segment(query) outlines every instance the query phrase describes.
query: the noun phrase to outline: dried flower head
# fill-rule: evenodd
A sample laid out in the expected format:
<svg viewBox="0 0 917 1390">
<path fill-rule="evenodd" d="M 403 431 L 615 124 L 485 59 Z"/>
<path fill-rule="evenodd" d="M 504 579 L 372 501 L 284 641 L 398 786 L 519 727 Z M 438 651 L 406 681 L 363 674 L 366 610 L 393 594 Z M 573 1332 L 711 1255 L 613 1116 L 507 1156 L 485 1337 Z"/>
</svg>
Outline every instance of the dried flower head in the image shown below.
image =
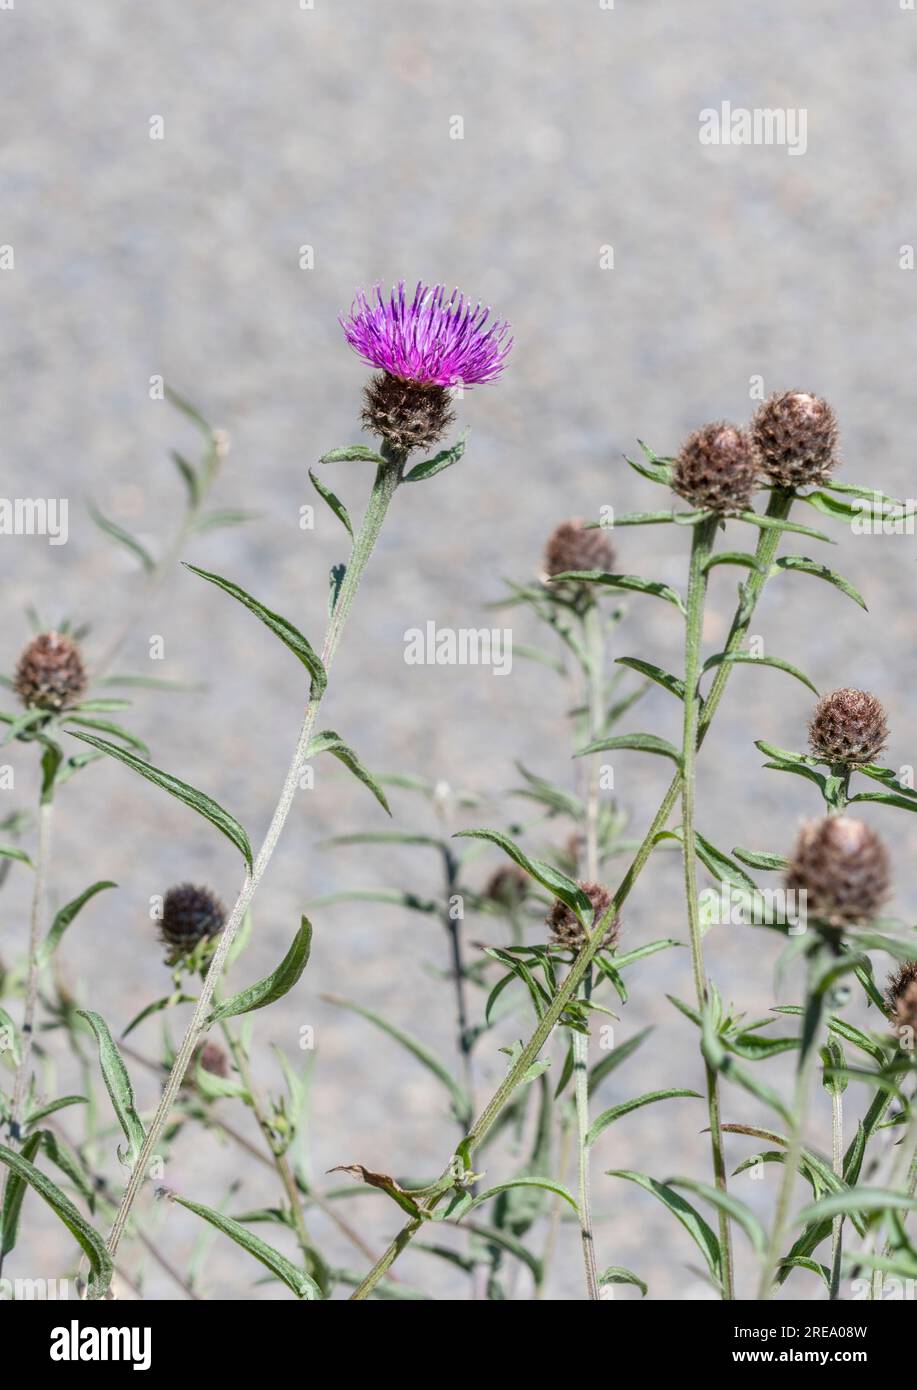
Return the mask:
<svg viewBox="0 0 917 1390">
<path fill-rule="evenodd" d="M 169 889 L 164 898 L 160 934 L 162 941 L 168 947 L 167 963 L 172 965 L 190 953 L 201 941 L 218 935 L 224 925 L 226 913 L 223 904 L 209 889 L 186 883 Z"/>
<path fill-rule="evenodd" d="M 528 894 L 529 880 L 524 871 L 515 864 L 502 866 L 493 873 L 485 886 L 484 895 L 491 902 L 506 909 L 511 909 L 519 906 Z"/>
<path fill-rule="evenodd" d="M 752 424 L 752 440 L 759 470 L 770 482 L 786 489 L 824 482 L 835 465 L 838 433 L 836 418 L 832 409 L 824 399 L 808 393 L 795 391 L 773 396 L 759 407 Z"/>
<path fill-rule="evenodd" d="M 846 816 L 835 816 L 806 824 L 800 832 L 785 878 L 786 888 L 805 893 L 805 910 L 807 917 L 829 927 L 840 928 L 869 922 L 875 917 L 890 891 L 891 879 L 889 856 L 880 838 L 865 824 Z"/>
<path fill-rule="evenodd" d="M 556 898 L 545 920 L 552 932 L 553 944 L 570 950 L 578 951 L 586 939 L 586 934 L 580 922 L 569 906 Z M 598 924 L 612 903 L 611 893 L 600 883 L 581 881 L 578 885 L 590 900 L 594 911 L 594 927 Z M 620 915 L 616 913 L 603 934 L 602 948 L 611 948 L 616 944 L 620 930 Z"/>
<path fill-rule="evenodd" d="M 217 1042 L 207 1041 L 200 1047 L 197 1058 L 200 1067 L 205 1071 L 226 1080 L 229 1076 L 229 1060 L 226 1052 Z"/>
<path fill-rule="evenodd" d="M 615 551 L 611 542 L 600 528 L 586 529 L 586 522 L 580 518 L 574 518 L 561 523 L 552 531 L 546 546 L 544 558 L 544 572 L 548 578 L 567 572 L 595 570 L 613 571 L 615 560 Z"/>
<path fill-rule="evenodd" d="M 405 455 L 416 449 L 430 447 L 442 438 L 454 419 L 448 389 L 438 385 L 412 382 L 383 372 L 373 375 L 364 390 L 364 407 L 361 416 L 365 428 L 386 441 L 394 452 Z"/>
<path fill-rule="evenodd" d="M 809 744 L 814 755 L 834 763 L 867 763 L 872 761 L 885 746 L 888 736 L 884 707 L 872 693 L 844 687 L 827 695 L 819 700 L 809 725 Z"/>
<path fill-rule="evenodd" d="M 741 511 L 749 507 L 756 480 L 756 468 L 749 440 L 744 432 L 727 422 L 713 422 L 693 432 L 683 444 L 676 460 L 672 480 L 672 489 L 695 507 L 723 514 Z"/>
<path fill-rule="evenodd" d="M 408 302 L 403 281 L 393 290 L 387 303 L 383 298 L 381 285 L 376 285 L 369 296 L 358 290 L 348 318 L 339 319 L 348 343 L 367 363 L 393 377 L 421 385 L 446 387 L 460 385 L 467 387 L 495 380 L 501 373 L 512 345 L 508 323 L 494 319 L 488 326 L 491 310 L 478 303 L 474 307 L 455 289 L 447 300 L 444 285 L 429 287 L 418 281 L 412 302 Z"/>
<path fill-rule="evenodd" d="M 51 632 L 37 635 L 23 651 L 16 669 L 14 687 L 24 706 L 53 711 L 58 711 L 76 703 L 85 692 L 87 685 L 86 673 L 78 647 L 72 639 L 62 633 Z"/>
<path fill-rule="evenodd" d="M 910 961 L 901 966 L 897 973 L 889 978 L 886 998 L 894 1030 L 897 1035 L 903 1039 L 906 1033 L 913 1043 L 917 1035 L 917 961 Z"/>
</svg>

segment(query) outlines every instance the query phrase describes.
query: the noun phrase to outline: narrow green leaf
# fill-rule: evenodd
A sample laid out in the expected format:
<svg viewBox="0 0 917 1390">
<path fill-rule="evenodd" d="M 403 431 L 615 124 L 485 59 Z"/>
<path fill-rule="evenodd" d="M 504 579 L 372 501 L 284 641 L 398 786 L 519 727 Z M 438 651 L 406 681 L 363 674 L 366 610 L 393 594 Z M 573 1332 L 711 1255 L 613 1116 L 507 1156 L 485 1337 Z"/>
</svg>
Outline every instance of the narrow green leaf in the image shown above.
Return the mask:
<svg viewBox="0 0 917 1390">
<path fill-rule="evenodd" d="M 587 1147 L 591 1146 L 602 1133 L 616 1120 L 646 1105 L 670 1098 L 700 1098 L 699 1093 L 689 1090 L 675 1088 L 651 1092 L 608 1109 L 598 1116 L 586 1134 L 584 1142 Z"/>
<path fill-rule="evenodd" d="M 737 519 L 756 526 L 760 529 L 787 531 L 805 535 L 811 538 L 830 544 L 835 544 L 832 538 L 820 531 L 801 524 L 757 514 L 751 511 L 744 511 L 737 514 Z"/>
<path fill-rule="evenodd" d="M 116 523 L 107 518 L 90 502 L 88 506 L 89 514 L 96 525 L 106 534 L 131 552 L 140 562 L 146 573 L 151 574 L 155 571 L 156 563 L 149 551 L 134 537 Z"/>
<path fill-rule="evenodd" d="M 465 451 L 468 433 L 467 428 L 456 443 L 432 457 L 417 464 L 404 476 L 403 481 L 408 482 L 421 481 L 433 477 L 459 460 Z"/>
<path fill-rule="evenodd" d="M 703 568 L 705 573 L 720 565 L 730 565 L 742 567 L 761 572 L 761 565 L 755 556 L 747 552 L 723 551 L 713 553 L 704 564 Z"/>
<path fill-rule="evenodd" d="M 698 1211 L 670 1186 L 641 1173 L 630 1170 L 609 1170 L 607 1175 L 634 1182 L 656 1197 L 666 1206 L 689 1233 L 702 1252 L 711 1274 L 719 1288 L 722 1281 L 722 1258 L 718 1240 L 714 1232 Z"/>
<path fill-rule="evenodd" d="M 911 1212 L 917 1210 L 917 1197 L 911 1197 L 902 1193 L 864 1187 L 859 1187 L 832 1193 L 801 1211 L 795 1219 L 799 1225 L 831 1219 L 836 1216 L 889 1211 L 900 1211 Z"/>
<path fill-rule="evenodd" d="M 680 700 L 684 700 L 685 688 L 683 680 L 647 661 L 633 657 L 622 657 L 616 659 L 616 663 L 643 674 Z"/>
<path fill-rule="evenodd" d="M 13 1170 L 8 1176 L 4 1189 L 2 1210 L 0 1210 L 0 1256 L 4 1256 L 11 1252 L 15 1246 L 18 1234 L 22 1205 L 27 1186 L 27 1179 Z M 21 1151 L 24 1160 L 31 1162 L 40 1147 L 41 1137 L 39 1133 L 26 1138 Z"/>
<path fill-rule="evenodd" d="M 766 1233 L 761 1223 L 748 1206 L 727 1192 L 703 1182 L 679 1177 L 668 1179 L 668 1186 L 684 1188 L 704 1198 L 723 1211 L 744 1230 L 756 1252 L 763 1253 L 767 1245 Z"/>
<path fill-rule="evenodd" d="M 103 1079 L 118 1120 L 129 1146 L 127 1151 L 118 1150 L 119 1160 L 131 1169 L 135 1165 L 145 1138 L 143 1127 L 136 1109 L 132 1087 L 126 1067 L 106 1023 L 99 1014 L 88 1010 L 77 1010 L 78 1015 L 86 1020 L 96 1037 Z"/>
<path fill-rule="evenodd" d="M 136 751 L 145 759 L 149 757 L 149 749 L 145 742 L 136 735 L 122 726 L 112 721 L 85 717 L 78 715 L 71 714 L 66 716 L 64 723 L 72 725 L 114 735 Z"/>
<path fill-rule="evenodd" d="M 527 873 L 556 897 L 569 906 L 587 930 L 592 926 L 593 908 L 588 897 L 573 880 L 543 861 L 529 858 L 509 837 L 497 831 L 488 829 L 474 829 L 457 832 L 455 838 L 471 838 L 487 840 L 497 845 Z"/>
<path fill-rule="evenodd" d="M 316 491 L 326 503 L 333 513 L 344 526 L 352 540 L 354 536 L 353 527 L 347 509 L 334 492 L 323 484 L 314 472 L 310 468 L 309 477 Z"/>
<path fill-rule="evenodd" d="M 119 886 L 112 881 L 100 881 L 92 885 L 76 898 L 72 900 L 58 911 L 47 934 L 39 947 L 37 958 L 39 966 L 44 966 L 58 946 L 65 932 L 85 904 L 99 892 Z"/>
<path fill-rule="evenodd" d="M 639 576 L 609 573 L 601 570 L 587 570 L 566 572 L 551 576 L 551 583 L 573 582 L 595 584 L 602 587 L 639 592 L 659 597 L 673 604 L 684 614 L 686 611 L 683 599 L 674 589 L 660 582 L 646 579 Z"/>
<path fill-rule="evenodd" d="M 384 792 L 379 783 L 361 762 L 354 751 L 333 730 L 326 730 L 315 735 L 310 742 L 306 752 L 307 761 L 323 752 L 329 752 L 354 774 L 370 791 L 388 815 L 392 813 Z"/>
<path fill-rule="evenodd" d="M 645 1297 L 648 1292 L 648 1285 L 628 1268 L 613 1266 L 605 1270 L 598 1280 L 600 1287 L 605 1285 L 612 1284 L 634 1285 L 641 1290 L 641 1295 Z"/>
<path fill-rule="evenodd" d="M 0 1160 L 15 1174 L 26 1182 L 44 1199 L 75 1238 L 88 1258 L 91 1271 L 93 1292 L 100 1297 L 109 1286 L 113 1270 L 113 1265 L 102 1238 L 85 1220 L 71 1201 L 47 1176 L 21 1155 L 4 1146 L 0 1146 Z"/>
<path fill-rule="evenodd" d="M 158 999 L 145 1006 L 128 1024 L 121 1033 L 122 1041 L 141 1024 L 147 1018 L 168 1008 L 173 1007 L 179 1004 L 196 1002 L 194 997 L 183 993 L 179 990 L 175 990 L 169 995 Z"/>
<path fill-rule="evenodd" d="M 324 895 L 311 900 L 311 907 L 321 907 L 344 902 L 375 902 L 398 906 L 428 914 L 439 911 L 439 905 L 435 900 L 423 898 L 408 892 L 381 888 L 362 890 L 347 890 Z"/>
<path fill-rule="evenodd" d="M 772 667 L 789 673 L 817 695 L 818 691 L 812 682 L 799 669 L 787 662 L 775 657 L 763 656 L 758 657 L 746 652 L 736 651 L 734 652 L 720 652 L 713 655 L 705 661 L 702 669 L 703 673 L 725 663 L 741 663 Z"/>
<path fill-rule="evenodd" d="M 671 484 L 672 469 L 670 461 L 659 458 L 643 442 L 638 440 L 647 462 L 637 461 L 624 454 L 623 456 L 628 465 L 642 476 L 654 482 L 668 486 Z"/>
<path fill-rule="evenodd" d="M 209 1016 L 208 1026 L 222 1019 L 257 1010 L 274 1002 L 289 992 L 299 980 L 308 962 L 311 946 L 312 928 L 308 919 L 302 915 L 300 926 L 289 950 L 279 966 L 265 979 L 239 992 L 215 1008 Z"/>
<path fill-rule="evenodd" d="M 372 462 L 378 465 L 387 462 L 380 454 L 364 445 L 358 444 L 333 449 L 325 453 L 319 458 L 319 462 L 323 464 L 348 461 L 363 461 Z"/>
<path fill-rule="evenodd" d="M 589 1073 L 589 1092 L 590 1096 L 605 1077 L 629 1057 L 637 1049 L 653 1030 L 653 1025 L 644 1028 L 612 1049 L 598 1062 L 593 1066 Z"/>
<path fill-rule="evenodd" d="M 631 734 L 600 739 L 575 752 L 574 757 L 588 756 L 595 753 L 619 749 L 649 752 L 671 758 L 679 767 L 681 763 L 681 755 L 678 749 L 668 741 L 652 734 L 642 733 Z"/>
<path fill-rule="evenodd" d="M 44 1118 L 62 1109 L 78 1104 L 88 1104 L 87 1097 L 80 1095 L 66 1095 L 45 1104 L 28 1114 L 24 1122 L 25 1126 L 30 1128 Z"/>
<path fill-rule="evenodd" d="M 298 1298 L 313 1301 L 321 1300 L 322 1295 L 318 1285 L 302 1270 L 234 1219 L 216 1210 L 199 1203 L 171 1194 L 171 1200 L 202 1218 L 249 1253 L 291 1289 Z"/>
<path fill-rule="evenodd" d="M 383 1031 L 404 1047 L 442 1083 L 452 1098 L 456 1116 L 470 1123 L 472 1117 L 470 1100 L 464 1090 L 453 1078 L 448 1068 L 439 1057 L 423 1044 L 378 1014 L 339 996 L 322 995 L 326 1002 L 353 1012 Z"/>
<path fill-rule="evenodd" d="M 861 792 L 849 798 L 849 802 L 873 802 L 890 805 L 913 812 L 917 811 L 917 798 L 891 792 L 881 791 L 877 792 Z"/>
<path fill-rule="evenodd" d="M 190 528 L 192 534 L 203 534 L 213 530 L 240 525 L 259 518 L 259 513 L 245 509 L 223 509 L 204 513 L 198 516 Z"/>
<path fill-rule="evenodd" d="M 765 870 L 785 870 L 789 865 L 789 861 L 783 856 L 772 852 L 754 851 L 735 846 L 731 851 L 734 858 L 754 869 Z"/>
<path fill-rule="evenodd" d="M 266 608 L 237 585 L 231 581 L 183 561 L 187 568 L 236 599 L 259 618 L 298 658 L 308 670 L 312 679 L 312 698 L 319 698 L 327 685 L 327 673 L 319 657 L 299 630 L 282 617 Z"/>
<path fill-rule="evenodd" d="M 34 869 L 35 866 L 30 856 L 23 850 L 16 846 L 0 844 L 0 859 L 6 859 L 24 863 Z"/>
<path fill-rule="evenodd" d="M 484 1203 L 503 1192 L 517 1188 L 530 1187 L 545 1189 L 559 1196 L 571 1205 L 574 1211 L 578 1212 L 579 1208 L 575 1197 L 561 1184 L 551 1179 L 536 1175 L 518 1177 L 502 1182 L 478 1195 L 462 1210 L 462 1216 L 466 1215 Z"/>
<path fill-rule="evenodd" d="M 806 573 L 830 583 L 844 593 L 866 611 L 867 606 L 859 592 L 843 577 L 825 566 L 806 557 L 796 555 L 779 557 L 771 568 L 771 576 L 785 570 Z"/>
<path fill-rule="evenodd" d="M 188 460 L 177 450 L 171 450 L 170 456 L 184 483 L 188 493 L 188 500 L 191 507 L 196 507 L 200 499 L 200 484 L 194 468 Z"/>
<path fill-rule="evenodd" d="M 120 761 L 206 818 L 239 849 L 250 871 L 253 860 L 251 847 L 246 833 L 240 824 L 213 799 L 175 777 L 147 763 L 127 750 L 100 738 L 87 734 L 70 731 L 73 736 Z"/>
</svg>

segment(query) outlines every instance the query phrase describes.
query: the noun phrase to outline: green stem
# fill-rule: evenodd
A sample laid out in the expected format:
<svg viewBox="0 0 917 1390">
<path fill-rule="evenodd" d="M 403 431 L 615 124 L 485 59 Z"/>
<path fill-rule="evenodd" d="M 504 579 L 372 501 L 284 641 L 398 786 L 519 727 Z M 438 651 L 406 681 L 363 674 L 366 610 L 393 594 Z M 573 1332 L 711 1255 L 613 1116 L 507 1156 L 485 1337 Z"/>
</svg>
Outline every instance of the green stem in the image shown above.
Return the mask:
<svg viewBox="0 0 917 1390">
<path fill-rule="evenodd" d="M 684 878 L 693 974 L 698 1007 L 702 1012 L 707 1005 L 709 995 L 699 917 L 696 861 L 695 800 L 699 713 L 699 677 L 707 580 L 705 566 L 711 553 L 717 522 L 715 518 L 698 523 L 694 529 L 687 598 L 684 680 L 684 710 L 682 756 L 682 831 Z M 705 1078 L 713 1168 L 716 1187 L 725 1194 L 727 1188 L 726 1168 L 720 1113 L 719 1078 L 716 1069 L 705 1061 Z M 735 1297 L 731 1230 L 729 1215 L 721 1208 L 718 1212 L 719 1241 L 722 1254 L 722 1292 L 725 1300 L 732 1301 Z"/>
<path fill-rule="evenodd" d="M 312 694 L 307 702 L 297 743 L 266 835 L 250 873 L 246 875 L 235 904 L 221 934 L 201 990 L 189 1027 L 180 1047 L 139 1156 L 132 1171 L 108 1240 L 109 1252 L 114 1258 L 132 1209 L 200 1037 L 206 1029 L 213 993 L 222 975 L 226 960 L 240 925 L 267 868 L 295 798 L 322 696 Z M 378 468 L 362 525 L 355 539 L 350 560 L 327 627 L 321 657 L 326 670 L 330 668 L 346 620 L 394 493 L 401 481 L 403 458 L 387 455 L 387 461 Z"/>
<path fill-rule="evenodd" d="M 50 793 L 42 802 L 39 812 L 38 836 L 30 917 L 30 928 L 28 948 L 28 970 L 19 1065 L 16 1075 L 10 1113 L 10 1138 L 13 1145 L 18 1145 L 26 1097 L 29 1083 L 37 1007 L 40 969 L 39 955 L 44 917 L 44 908 L 50 855 L 53 802 Z"/>
<path fill-rule="evenodd" d="M 474 1124 L 461 1147 L 461 1156 L 466 1165 L 491 1129 L 513 1091 L 535 1060 L 576 991 L 601 942 L 607 927 L 628 896 L 651 855 L 657 840 L 681 794 L 681 769 L 672 782 L 605 915 L 593 928 L 528 1043 Z M 768 578 L 782 533 L 776 528 L 761 529 L 756 554 L 757 567 L 746 580 L 724 649 L 728 652 L 738 651 L 747 633 L 753 611 Z M 423 1220 L 412 1220 L 403 1228 L 351 1296 L 352 1300 L 365 1300 L 423 1224 Z M 697 743 L 699 749 L 711 723 L 731 673 L 733 662 L 724 662 L 718 666 L 699 721 Z M 792 491 L 772 490 L 765 515 L 777 521 L 787 518 L 793 499 Z M 444 1188 L 427 1200 L 427 1208 L 432 1211 L 449 1188 L 448 1179 L 455 1174 L 451 1163 L 443 1175 Z"/>
<path fill-rule="evenodd" d="M 758 1294 L 759 1301 L 769 1301 L 775 1295 L 783 1240 L 788 1225 L 792 1195 L 800 1164 L 806 1116 L 814 1066 L 818 1055 L 816 1041 L 819 1034 L 824 1001 L 822 993 L 809 986 L 796 1077 L 790 1136 L 785 1156 L 780 1187 L 769 1241 L 763 1262 Z M 820 952 L 816 951 L 809 963 L 809 982 L 815 978 Z"/>
<path fill-rule="evenodd" d="M 843 1180 L 843 1093 L 839 1084 L 835 1083 L 832 1087 L 832 1170 L 839 1179 Z M 839 1215 L 834 1218 L 832 1226 L 832 1258 L 829 1291 L 829 1298 L 832 1302 L 839 1298 L 842 1253 L 843 1215 Z"/>
</svg>

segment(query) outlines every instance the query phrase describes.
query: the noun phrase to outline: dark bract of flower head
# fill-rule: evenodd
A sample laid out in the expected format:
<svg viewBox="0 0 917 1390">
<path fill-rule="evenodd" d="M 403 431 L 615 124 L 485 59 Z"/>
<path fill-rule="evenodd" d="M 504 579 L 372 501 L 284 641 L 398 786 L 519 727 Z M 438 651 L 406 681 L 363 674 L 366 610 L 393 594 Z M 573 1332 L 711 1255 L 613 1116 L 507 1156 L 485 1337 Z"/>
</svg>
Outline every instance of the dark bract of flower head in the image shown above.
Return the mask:
<svg viewBox="0 0 917 1390">
<path fill-rule="evenodd" d="M 226 913 L 223 903 L 207 888 L 187 883 L 169 888 L 164 898 L 160 934 L 163 942 L 168 948 L 167 963 L 173 965 L 191 952 L 203 939 L 217 936 L 224 926 Z"/>
<path fill-rule="evenodd" d="M 748 437 L 733 425 L 721 421 L 708 424 L 691 434 L 682 446 L 675 463 L 671 485 L 674 491 L 697 508 L 724 514 L 745 510 L 749 506 L 756 479 L 756 469 Z"/>
<path fill-rule="evenodd" d="M 544 566 L 545 574 L 550 577 L 567 572 L 598 570 L 611 572 L 614 568 L 615 554 L 612 544 L 600 528 L 587 529 L 583 519 L 575 518 L 559 524 L 550 535 L 545 549 Z"/>
<path fill-rule="evenodd" d="M 468 387 L 493 381 L 501 374 L 513 342 L 506 321 L 490 320 L 490 309 L 478 303 L 473 306 L 455 289 L 447 299 L 445 285 L 429 287 L 419 281 L 412 300 L 408 301 L 403 280 L 385 301 L 380 284 L 375 286 L 369 296 L 362 290 L 357 292 L 348 317 L 339 318 L 347 341 L 366 363 L 402 380 L 424 385 Z"/>
<path fill-rule="evenodd" d="M 546 923 L 552 931 L 552 944 L 578 952 L 586 939 L 586 934 L 579 920 L 568 905 L 556 898 L 546 918 Z M 597 926 L 611 905 L 612 899 L 608 889 L 599 883 L 582 881 L 578 885 L 589 899 L 594 911 L 593 929 Z M 620 930 L 620 917 L 617 913 L 607 925 L 603 936 L 602 947 L 608 949 L 616 944 Z"/>
<path fill-rule="evenodd" d="M 835 465 L 838 434 L 836 418 L 831 407 L 824 399 L 805 392 L 793 391 L 771 397 L 759 407 L 752 425 L 752 439 L 760 473 L 771 482 L 786 489 L 824 482 Z"/>
<path fill-rule="evenodd" d="M 917 1034 L 917 961 L 908 961 L 889 979 L 886 999 L 894 1027 L 899 1033 L 906 1029 L 911 1030 L 912 1034 Z"/>
</svg>

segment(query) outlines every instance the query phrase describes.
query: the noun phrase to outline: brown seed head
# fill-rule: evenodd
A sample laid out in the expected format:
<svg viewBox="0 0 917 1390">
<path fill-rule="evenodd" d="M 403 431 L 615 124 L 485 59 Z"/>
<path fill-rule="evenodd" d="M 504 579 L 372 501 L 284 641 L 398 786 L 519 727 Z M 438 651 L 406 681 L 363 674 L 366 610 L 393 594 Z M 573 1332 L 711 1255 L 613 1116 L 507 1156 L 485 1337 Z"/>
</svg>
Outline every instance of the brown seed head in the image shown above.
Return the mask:
<svg viewBox="0 0 917 1390">
<path fill-rule="evenodd" d="M 759 470 L 768 481 L 784 488 L 796 488 L 825 481 L 836 464 L 838 432 L 836 418 L 832 409 L 824 399 L 802 392 L 788 392 L 771 398 L 759 407 L 752 424 L 752 441 Z"/>
<path fill-rule="evenodd" d="M 901 966 L 897 973 L 889 978 L 886 998 L 894 1031 L 903 1044 L 907 1038 L 912 1046 L 917 1038 L 917 961 L 910 961 Z"/>
<path fill-rule="evenodd" d="M 834 763 L 867 763 L 872 761 L 885 746 L 888 736 L 888 730 L 884 709 L 880 701 L 871 693 L 850 688 L 843 688 L 826 695 L 818 702 L 809 726 L 809 744 L 814 755 Z"/>
<path fill-rule="evenodd" d="M 87 681 L 84 665 L 78 648 L 71 638 L 56 632 L 48 632 L 35 637 L 23 651 L 16 669 L 13 687 L 24 705 L 51 711 L 58 711 L 76 703 L 86 691 Z"/>
<path fill-rule="evenodd" d="M 198 1054 L 198 1061 L 201 1068 L 211 1074 L 227 1080 L 229 1074 L 229 1063 L 227 1053 L 218 1043 L 207 1041 L 201 1047 Z"/>
<path fill-rule="evenodd" d="M 448 389 L 440 385 L 409 382 L 382 372 L 372 376 L 364 391 L 365 404 L 361 417 L 365 428 L 382 438 L 396 452 L 406 455 L 416 449 L 428 448 L 440 440 L 454 420 Z"/>
<path fill-rule="evenodd" d="M 167 963 L 172 966 L 189 953 L 205 938 L 213 938 L 222 930 L 226 914 L 224 906 L 209 889 L 186 883 L 168 889 L 163 902 L 163 915 L 160 925 L 160 937 L 168 949 Z"/>
<path fill-rule="evenodd" d="M 578 951 L 586 939 L 583 927 L 571 909 L 559 899 L 555 899 L 545 921 L 552 931 L 552 943 L 563 948 Z M 589 899 L 594 909 L 594 925 L 598 924 L 612 902 L 612 897 L 604 886 L 595 882 L 580 882 L 579 886 Z M 618 940 L 620 929 L 620 915 L 616 914 L 607 927 L 603 936 L 602 947 L 607 949 L 614 946 Z"/>
<path fill-rule="evenodd" d="M 870 922 L 875 917 L 890 891 L 891 875 L 888 853 L 879 837 L 863 823 L 846 816 L 835 816 L 806 824 L 800 832 L 785 878 L 786 888 L 805 893 L 805 913 L 808 918 L 836 929 Z"/>
<path fill-rule="evenodd" d="M 671 485 L 675 492 L 697 508 L 725 514 L 743 510 L 749 507 L 756 480 L 756 467 L 748 438 L 744 432 L 725 422 L 714 422 L 694 431 L 683 444 L 676 461 Z"/>
<path fill-rule="evenodd" d="M 600 528 L 585 529 L 585 522 L 580 517 L 559 523 L 550 536 L 546 546 L 544 558 L 544 572 L 548 578 L 567 572 L 597 570 L 613 572 L 616 558 L 613 545 Z"/>
</svg>

